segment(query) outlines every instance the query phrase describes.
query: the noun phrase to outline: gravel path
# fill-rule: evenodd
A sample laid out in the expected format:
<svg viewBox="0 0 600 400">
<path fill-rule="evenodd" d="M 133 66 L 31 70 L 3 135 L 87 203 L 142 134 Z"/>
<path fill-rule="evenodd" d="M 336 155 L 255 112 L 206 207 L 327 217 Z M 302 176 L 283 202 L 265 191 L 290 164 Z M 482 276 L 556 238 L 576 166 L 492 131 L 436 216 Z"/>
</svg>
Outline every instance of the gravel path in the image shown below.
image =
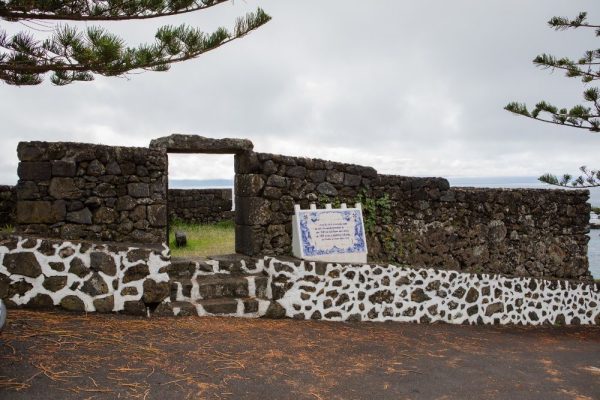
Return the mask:
<svg viewBox="0 0 600 400">
<path fill-rule="evenodd" d="M 287 320 L 252 320 L 228 318 L 141 318 L 119 315 L 88 315 L 18 310 L 10 310 L 8 323 L 0 337 L 0 399 L 314 399 L 476 399 L 483 398 L 516 399 L 600 399 L 600 327 L 541 328 L 402 324 L 398 323 L 357 323 L 353 324 Z"/>
</svg>

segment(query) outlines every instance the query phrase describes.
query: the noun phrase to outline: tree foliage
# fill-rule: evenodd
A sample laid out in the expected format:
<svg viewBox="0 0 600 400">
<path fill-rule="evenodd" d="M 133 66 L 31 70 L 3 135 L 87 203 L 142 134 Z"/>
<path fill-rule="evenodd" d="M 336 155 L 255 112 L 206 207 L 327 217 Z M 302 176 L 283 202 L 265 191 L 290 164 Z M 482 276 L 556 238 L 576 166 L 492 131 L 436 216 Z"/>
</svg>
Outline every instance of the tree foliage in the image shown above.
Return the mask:
<svg viewBox="0 0 600 400">
<path fill-rule="evenodd" d="M 232 31 L 222 27 L 208 34 L 199 29 L 183 25 L 177 26 L 167 25 L 158 29 L 153 43 L 129 47 L 122 38 L 99 26 L 91 26 L 82 30 L 67 24 L 60 24 L 52 29 L 51 36 L 40 41 L 33 32 L 43 30 L 50 21 L 120 21 L 145 19 L 176 15 L 203 10 L 230 0 L 0 0 L 0 18 L 12 22 L 20 22 L 30 29 L 9 36 L 5 29 L 0 29 L 0 79 L 10 85 L 36 85 L 41 83 L 45 74 L 50 73 L 51 82 L 57 85 L 64 85 L 77 81 L 89 81 L 94 79 L 94 75 L 113 76 L 124 76 L 135 71 L 166 71 L 174 63 L 191 59 L 246 35 L 269 21 L 271 17 L 260 8 L 237 19 Z"/>
<path fill-rule="evenodd" d="M 585 105 L 579 104 L 568 108 L 564 107 L 560 108 L 545 101 L 538 102 L 533 109 L 529 109 L 525 103 L 511 102 L 504 108 L 513 113 L 547 123 L 587 130 L 593 132 L 600 132 L 600 90 L 596 87 L 587 87 L 583 93 L 583 99 L 587 101 Z M 548 54 L 541 54 L 534 58 L 533 62 L 536 66 L 546 69 L 563 71 L 568 78 L 580 78 L 585 85 L 600 79 L 600 49 L 586 51 L 577 61 L 564 57 L 559 58 Z M 567 174 L 559 178 L 551 174 L 543 174 L 538 180 L 552 185 L 580 187 L 591 187 L 600 186 L 600 170 L 591 170 L 584 166 L 580 168 L 581 174 L 577 177 Z M 563 17 L 554 17 L 547 22 L 553 28 L 558 31 L 570 29 L 585 28 L 594 30 L 596 36 L 600 38 L 600 26 L 589 24 L 587 20 L 587 13 L 581 12 L 576 18 L 570 19 Z"/>
</svg>

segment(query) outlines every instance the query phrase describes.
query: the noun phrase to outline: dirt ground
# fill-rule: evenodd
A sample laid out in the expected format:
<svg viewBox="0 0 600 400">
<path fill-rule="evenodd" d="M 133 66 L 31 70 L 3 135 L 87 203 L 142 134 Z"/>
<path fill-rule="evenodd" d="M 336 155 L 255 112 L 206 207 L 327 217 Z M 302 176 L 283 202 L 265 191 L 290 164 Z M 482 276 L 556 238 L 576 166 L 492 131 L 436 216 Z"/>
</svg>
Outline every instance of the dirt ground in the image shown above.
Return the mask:
<svg viewBox="0 0 600 400">
<path fill-rule="evenodd" d="M 339 323 L 285 320 L 254 320 L 227 318 L 141 318 L 121 315 L 69 314 L 61 312 L 10 310 L 8 325 L 0 335 L 0 399 L 375 399 L 600 399 L 600 327 L 505 327 L 401 324 L 397 323 Z"/>
</svg>

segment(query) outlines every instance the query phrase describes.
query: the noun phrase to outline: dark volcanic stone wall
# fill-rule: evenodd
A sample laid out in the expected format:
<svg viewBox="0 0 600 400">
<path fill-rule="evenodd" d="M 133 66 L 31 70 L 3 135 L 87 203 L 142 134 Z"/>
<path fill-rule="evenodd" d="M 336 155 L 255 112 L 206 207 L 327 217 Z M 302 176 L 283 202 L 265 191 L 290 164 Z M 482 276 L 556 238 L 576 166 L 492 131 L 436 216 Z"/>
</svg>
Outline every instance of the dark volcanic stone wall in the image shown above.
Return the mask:
<svg viewBox="0 0 600 400">
<path fill-rule="evenodd" d="M 15 221 L 16 195 L 15 187 L 6 185 L 0 185 L 0 226 L 13 225 Z"/>
<path fill-rule="evenodd" d="M 225 220 L 229 220 L 233 219 L 232 204 L 232 189 L 168 189 L 169 213 L 169 220 L 177 219 L 185 222 L 200 223 L 213 223 Z"/>
<path fill-rule="evenodd" d="M 590 192 L 583 190 L 568 191 L 560 190 L 450 188 L 447 179 L 380 175 L 372 168 L 312 159 L 248 152 L 235 156 L 236 251 L 247 255 L 268 254 L 291 254 L 291 219 L 295 202 L 307 209 L 310 203 L 341 202 L 352 204 L 361 192 L 371 199 L 388 198 L 389 210 L 383 213 L 380 206 L 374 214 L 365 209 L 365 219 L 375 222 L 368 232 L 369 257 L 374 260 L 394 261 L 420 267 L 431 267 L 479 273 L 499 273 L 521 276 L 568 278 L 590 280 L 587 258 L 587 238 L 590 205 L 586 203 Z"/>
<path fill-rule="evenodd" d="M 168 166 L 166 152 L 144 148 L 122 147 L 62 142 L 20 142 L 18 148 L 19 159 L 17 193 L 16 232 L 56 238 L 145 243 L 165 243 L 167 220 L 167 176 Z"/>
<path fill-rule="evenodd" d="M 422 186 L 409 178 L 380 175 L 371 192 L 373 197 L 390 196 L 392 224 L 381 224 L 369 238 L 369 251 L 375 259 L 394 261 L 416 266 L 445 268 L 478 273 L 497 273 L 520 276 L 551 277 L 588 280 L 592 278 L 588 268 L 587 251 L 590 206 L 587 202 L 589 195 L 588 190 L 506 189 L 474 188 L 450 188 L 433 181 L 427 182 Z"/>
<path fill-rule="evenodd" d="M 235 156 L 235 168 L 236 174 L 234 187 L 235 192 L 236 228 L 236 251 L 247 255 L 270 254 L 291 254 L 291 221 L 295 202 L 307 208 L 309 203 L 338 198 L 355 198 L 361 188 L 370 187 L 373 180 L 377 178 L 377 172 L 372 168 L 314 159 L 291 157 L 271 154 L 247 152 Z"/>
</svg>

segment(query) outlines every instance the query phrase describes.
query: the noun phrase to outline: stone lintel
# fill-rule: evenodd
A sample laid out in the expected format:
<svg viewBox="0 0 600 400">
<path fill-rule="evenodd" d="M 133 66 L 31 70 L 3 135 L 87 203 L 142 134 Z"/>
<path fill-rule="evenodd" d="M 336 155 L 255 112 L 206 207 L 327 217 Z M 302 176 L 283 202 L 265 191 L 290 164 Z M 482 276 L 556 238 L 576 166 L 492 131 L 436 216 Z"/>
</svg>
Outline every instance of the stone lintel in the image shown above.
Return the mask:
<svg viewBox="0 0 600 400">
<path fill-rule="evenodd" d="M 161 149 L 169 153 L 193 153 L 216 154 L 239 154 L 253 150 L 253 143 L 247 139 L 223 138 L 221 139 L 209 138 L 197 135 L 172 134 L 172 135 L 151 140 L 150 148 L 157 149 Z"/>
</svg>

